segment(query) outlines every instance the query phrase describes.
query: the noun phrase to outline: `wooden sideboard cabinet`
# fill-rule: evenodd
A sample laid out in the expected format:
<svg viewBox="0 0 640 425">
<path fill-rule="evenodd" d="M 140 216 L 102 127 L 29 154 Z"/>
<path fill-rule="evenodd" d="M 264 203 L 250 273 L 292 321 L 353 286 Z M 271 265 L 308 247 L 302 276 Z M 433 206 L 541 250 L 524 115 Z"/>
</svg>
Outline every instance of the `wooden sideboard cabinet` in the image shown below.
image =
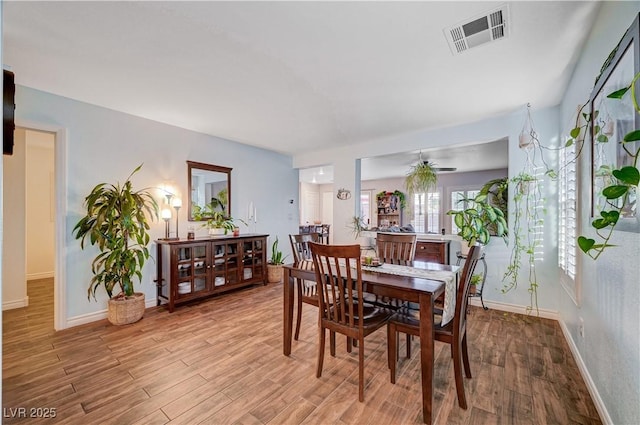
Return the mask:
<svg viewBox="0 0 640 425">
<path fill-rule="evenodd" d="M 157 240 L 157 305 L 167 304 L 169 311 L 173 312 L 176 305 L 234 289 L 260 283 L 267 284 L 266 264 L 267 240 L 268 235 L 256 234 L 248 234 L 235 237 L 231 236 L 215 236 L 190 240 L 186 239 L 172 240 Z"/>
<path fill-rule="evenodd" d="M 418 241 L 416 244 L 415 260 L 445 264 L 449 265 L 449 252 L 450 240 L 429 240 L 427 241 Z"/>
</svg>

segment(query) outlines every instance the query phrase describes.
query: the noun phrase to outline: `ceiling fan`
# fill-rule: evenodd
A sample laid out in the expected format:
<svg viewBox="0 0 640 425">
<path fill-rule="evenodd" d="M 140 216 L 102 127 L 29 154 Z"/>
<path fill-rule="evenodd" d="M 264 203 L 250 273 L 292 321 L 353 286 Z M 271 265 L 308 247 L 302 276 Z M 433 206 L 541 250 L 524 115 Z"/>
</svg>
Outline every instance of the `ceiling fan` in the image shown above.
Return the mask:
<svg viewBox="0 0 640 425">
<path fill-rule="evenodd" d="M 436 163 L 432 161 L 431 161 L 426 160 L 422 162 L 426 165 L 430 165 L 433 170 L 437 172 L 446 171 L 456 171 L 458 167 L 438 167 Z"/>
</svg>

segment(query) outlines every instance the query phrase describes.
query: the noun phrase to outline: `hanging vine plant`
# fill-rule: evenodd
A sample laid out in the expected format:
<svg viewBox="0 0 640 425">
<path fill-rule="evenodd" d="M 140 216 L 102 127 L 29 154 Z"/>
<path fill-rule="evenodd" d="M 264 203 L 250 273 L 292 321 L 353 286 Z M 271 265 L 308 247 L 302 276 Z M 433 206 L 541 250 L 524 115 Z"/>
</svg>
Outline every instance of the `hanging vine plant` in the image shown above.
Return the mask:
<svg viewBox="0 0 640 425">
<path fill-rule="evenodd" d="M 527 308 L 528 312 L 534 311 L 538 312 L 538 284 L 535 264 L 537 250 L 542 246 L 539 229 L 544 223 L 543 215 L 546 210 L 539 208 L 543 201 L 539 180 L 536 176 L 522 172 L 509 181 L 514 187 L 513 238 L 514 243 L 509 264 L 503 278 L 503 284 L 502 293 L 506 293 L 518 286 L 518 282 L 522 267 L 524 257 L 526 267 L 528 286 L 528 291 L 530 295 L 530 304 Z"/>
<path fill-rule="evenodd" d="M 433 189 L 435 189 L 437 185 L 437 175 L 435 170 L 431 163 L 422 160 L 422 156 L 420 153 L 420 158 L 417 164 L 412 166 L 405 179 L 405 187 L 410 197 L 417 193 L 426 193 Z"/>
</svg>

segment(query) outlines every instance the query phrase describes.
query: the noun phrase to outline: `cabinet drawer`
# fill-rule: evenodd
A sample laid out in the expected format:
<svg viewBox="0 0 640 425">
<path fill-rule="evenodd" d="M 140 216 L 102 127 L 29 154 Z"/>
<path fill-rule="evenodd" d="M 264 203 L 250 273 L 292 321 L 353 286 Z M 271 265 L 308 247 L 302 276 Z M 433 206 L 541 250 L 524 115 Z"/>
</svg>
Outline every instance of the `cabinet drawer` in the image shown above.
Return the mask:
<svg viewBox="0 0 640 425">
<path fill-rule="evenodd" d="M 428 242 L 420 241 L 422 242 L 417 242 L 416 247 L 415 259 L 420 261 L 433 262 L 443 264 L 449 264 L 449 258 L 448 254 L 449 248 L 449 241 L 440 241 Z"/>
</svg>

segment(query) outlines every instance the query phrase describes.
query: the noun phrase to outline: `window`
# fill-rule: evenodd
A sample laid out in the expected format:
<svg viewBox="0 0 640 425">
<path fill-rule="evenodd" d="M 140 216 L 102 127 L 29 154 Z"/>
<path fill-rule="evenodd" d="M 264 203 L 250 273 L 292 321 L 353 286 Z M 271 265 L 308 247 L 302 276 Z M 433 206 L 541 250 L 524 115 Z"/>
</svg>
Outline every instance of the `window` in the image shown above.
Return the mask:
<svg viewBox="0 0 640 425">
<path fill-rule="evenodd" d="M 558 226 L 558 263 L 561 270 L 561 281 L 576 303 L 577 300 L 577 293 L 575 284 L 576 276 L 576 249 L 577 209 L 576 196 L 577 186 L 575 153 L 575 143 L 573 145 L 559 151 L 558 196 L 559 221 Z"/>
<path fill-rule="evenodd" d="M 472 201 L 464 201 L 464 199 L 471 199 L 476 197 L 480 193 L 480 189 L 472 189 L 470 190 L 460 190 L 451 192 L 451 205 L 450 209 L 456 211 L 463 210 L 469 208 L 473 208 L 475 203 Z M 457 234 L 459 230 L 454 222 L 453 217 L 451 217 L 451 234 Z"/>
<path fill-rule="evenodd" d="M 413 203 L 413 213 L 411 222 L 416 232 L 425 233 L 439 233 L 441 226 L 441 201 L 440 203 L 441 195 L 440 191 L 435 192 L 421 193 L 414 194 Z"/>
</svg>

